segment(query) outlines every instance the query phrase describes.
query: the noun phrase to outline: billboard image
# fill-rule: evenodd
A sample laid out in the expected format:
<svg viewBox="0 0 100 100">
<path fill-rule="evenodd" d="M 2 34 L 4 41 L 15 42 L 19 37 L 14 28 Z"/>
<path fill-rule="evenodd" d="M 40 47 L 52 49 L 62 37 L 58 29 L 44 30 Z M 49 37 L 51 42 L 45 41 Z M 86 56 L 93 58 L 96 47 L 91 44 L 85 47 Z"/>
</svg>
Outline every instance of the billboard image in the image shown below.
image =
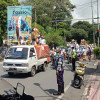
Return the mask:
<svg viewBox="0 0 100 100">
<path fill-rule="evenodd" d="M 8 6 L 7 9 L 7 27 L 8 37 L 8 41 L 18 42 L 19 41 L 26 39 L 26 40 L 30 40 L 31 38 L 31 33 L 30 35 L 32 28 L 31 30 L 31 26 L 32 16 L 31 18 L 32 12 L 31 13 L 32 9 L 32 6 Z"/>
</svg>

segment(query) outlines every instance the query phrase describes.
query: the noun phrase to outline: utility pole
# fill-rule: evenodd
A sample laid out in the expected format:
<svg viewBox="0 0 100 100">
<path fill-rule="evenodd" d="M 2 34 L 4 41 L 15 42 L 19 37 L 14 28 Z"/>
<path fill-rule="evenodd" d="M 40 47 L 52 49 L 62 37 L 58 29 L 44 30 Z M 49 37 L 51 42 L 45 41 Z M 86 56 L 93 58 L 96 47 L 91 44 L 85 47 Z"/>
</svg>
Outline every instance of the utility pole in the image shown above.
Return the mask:
<svg viewBox="0 0 100 100">
<path fill-rule="evenodd" d="M 94 26 L 94 22 L 93 13 L 93 9 L 92 0 L 91 1 L 91 6 L 92 14 L 92 18 L 93 30 L 93 42 L 95 45 L 95 37 Z"/>
<path fill-rule="evenodd" d="M 98 31 L 99 29 L 99 11 L 98 4 L 98 0 L 97 1 L 97 19 Z M 99 34 L 98 36 L 98 47 L 99 45 Z"/>
</svg>

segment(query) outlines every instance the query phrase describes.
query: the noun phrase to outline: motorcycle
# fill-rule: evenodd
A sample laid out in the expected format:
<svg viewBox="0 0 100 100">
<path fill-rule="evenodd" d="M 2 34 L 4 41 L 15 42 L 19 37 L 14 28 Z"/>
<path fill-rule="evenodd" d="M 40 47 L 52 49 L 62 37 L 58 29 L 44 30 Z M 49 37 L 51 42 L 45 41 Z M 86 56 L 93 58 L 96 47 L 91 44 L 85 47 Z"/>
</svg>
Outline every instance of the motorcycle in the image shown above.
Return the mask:
<svg viewBox="0 0 100 100">
<path fill-rule="evenodd" d="M 74 79 L 73 86 L 76 88 L 80 88 L 83 83 L 85 70 L 86 69 L 86 65 L 82 64 L 81 62 L 77 61 L 76 63 L 78 64 L 75 69 Z"/>
<path fill-rule="evenodd" d="M 16 87 L 14 87 L 9 83 L 5 80 L 1 78 L 0 79 L 0 100 L 35 100 L 33 96 L 25 94 L 24 91 L 25 91 L 25 87 L 20 83 L 19 84 L 18 82 Z"/>
</svg>

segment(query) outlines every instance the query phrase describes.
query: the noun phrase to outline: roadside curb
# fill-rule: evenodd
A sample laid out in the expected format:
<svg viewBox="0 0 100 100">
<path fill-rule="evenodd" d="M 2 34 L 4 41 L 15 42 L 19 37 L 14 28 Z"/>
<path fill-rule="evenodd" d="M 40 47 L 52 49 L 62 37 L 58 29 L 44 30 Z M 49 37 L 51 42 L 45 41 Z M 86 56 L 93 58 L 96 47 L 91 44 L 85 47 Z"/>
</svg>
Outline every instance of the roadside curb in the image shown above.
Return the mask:
<svg viewBox="0 0 100 100">
<path fill-rule="evenodd" d="M 96 76 L 95 75 L 96 72 L 95 72 L 91 74 L 88 81 L 88 84 L 87 84 L 82 96 L 81 100 L 88 100 L 89 92 L 90 92 L 90 88 L 93 81 L 93 79 L 94 81 Z M 97 70 L 98 64 L 100 61 L 100 60 L 97 60 L 95 64 L 94 62 L 94 67 L 95 65 Z"/>
<path fill-rule="evenodd" d="M 94 98 L 98 97 L 98 95 L 95 96 L 95 91 L 97 91 L 97 87 L 100 87 L 100 82 L 99 83 L 97 78 L 97 73 L 100 72 L 100 68 L 99 68 L 100 66 L 97 65 L 100 64 L 100 60 L 97 60 L 97 62 L 93 65 L 96 66 L 96 71 L 90 76 L 89 83 L 87 85 L 85 89 L 84 92 L 86 91 L 86 94 L 83 96 L 84 97 L 82 100 L 99 100 L 99 99 L 93 99 Z M 99 91 L 98 91 L 99 92 Z M 84 94 L 84 93 L 83 93 Z M 92 99 L 91 98 L 92 98 Z"/>
</svg>

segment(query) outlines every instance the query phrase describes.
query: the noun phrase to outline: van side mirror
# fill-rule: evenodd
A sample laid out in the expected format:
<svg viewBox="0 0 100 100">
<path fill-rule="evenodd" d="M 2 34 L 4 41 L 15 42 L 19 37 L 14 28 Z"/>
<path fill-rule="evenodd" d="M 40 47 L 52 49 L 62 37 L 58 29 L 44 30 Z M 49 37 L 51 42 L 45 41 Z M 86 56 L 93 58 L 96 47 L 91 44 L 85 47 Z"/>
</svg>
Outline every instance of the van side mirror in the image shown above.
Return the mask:
<svg viewBox="0 0 100 100">
<path fill-rule="evenodd" d="M 25 88 L 21 83 L 17 83 L 16 89 L 16 93 L 20 95 L 21 97 L 24 93 Z"/>
</svg>

